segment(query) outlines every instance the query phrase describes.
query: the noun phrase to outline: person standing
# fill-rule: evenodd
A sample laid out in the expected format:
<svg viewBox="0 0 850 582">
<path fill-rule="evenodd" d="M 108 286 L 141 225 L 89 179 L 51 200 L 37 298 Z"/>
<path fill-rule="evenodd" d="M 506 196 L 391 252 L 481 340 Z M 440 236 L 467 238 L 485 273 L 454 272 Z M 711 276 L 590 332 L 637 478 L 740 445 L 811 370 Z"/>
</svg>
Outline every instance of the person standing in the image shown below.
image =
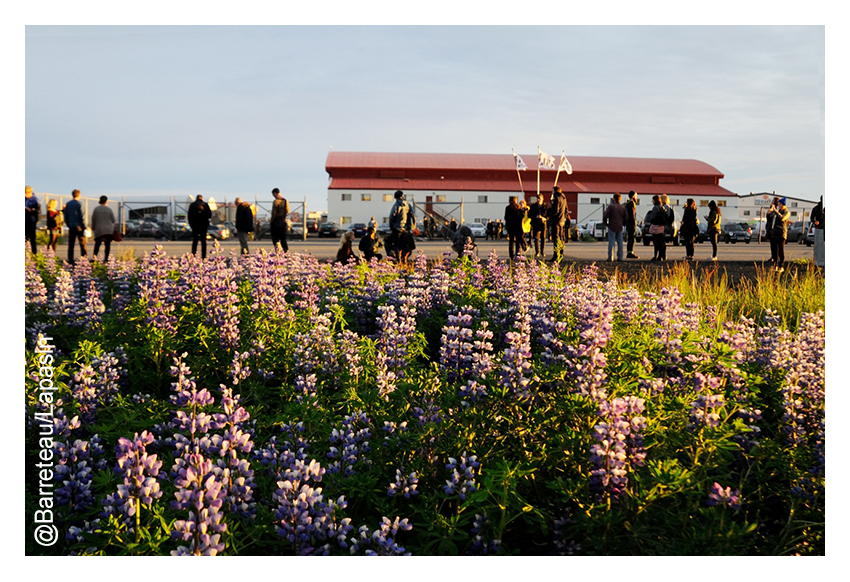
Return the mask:
<svg viewBox="0 0 850 582">
<path fill-rule="evenodd" d="M 47 203 L 47 225 L 49 236 L 48 246 L 55 253 L 62 226 L 63 225 L 62 214 L 58 209 L 58 201 L 54 198 L 50 198 Z"/>
<path fill-rule="evenodd" d="M 111 244 L 115 230 L 115 218 L 112 209 L 107 204 L 108 198 L 104 195 L 99 198 L 99 204 L 92 213 L 91 223 L 92 233 L 95 242 L 92 256 L 97 257 L 101 244 L 104 246 L 104 256 L 103 263 L 107 262 L 109 257 Z"/>
<path fill-rule="evenodd" d="M 81 195 L 80 190 L 76 189 L 72 191 L 72 199 L 63 206 L 64 221 L 69 230 L 68 251 L 68 263 L 75 264 L 74 253 L 74 248 L 76 241 L 79 241 L 81 257 L 86 258 L 87 254 L 84 235 L 85 227 L 84 219 L 81 205 L 79 201 Z"/>
<path fill-rule="evenodd" d="M 413 230 L 415 226 L 415 219 L 402 191 L 398 189 L 394 194 L 395 201 L 389 215 L 390 235 L 388 239 L 387 251 L 389 256 L 393 256 L 401 262 L 406 262 L 407 258 L 415 247 L 415 242 L 413 236 Z"/>
<path fill-rule="evenodd" d="M 523 228 L 522 224 L 525 214 L 518 202 L 517 196 L 510 196 L 508 205 L 506 206 L 504 215 L 505 227 L 507 231 L 509 244 L 509 256 L 512 261 L 518 254 L 524 253 L 523 242 Z"/>
<path fill-rule="evenodd" d="M 275 199 L 274 201 L 270 218 L 270 226 L 273 246 L 277 249 L 279 247 L 284 252 L 288 252 L 287 232 L 288 228 L 287 217 L 290 211 L 289 203 L 280 193 L 279 188 L 275 188 L 271 191 Z"/>
<path fill-rule="evenodd" d="M 612 200 L 603 213 L 603 224 L 607 227 L 608 245 L 607 259 L 609 262 L 613 260 L 613 251 L 615 242 L 617 246 L 617 261 L 623 261 L 623 231 L 627 216 L 626 210 L 622 204 L 620 204 L 621 196 L 619 193 L 615 193 Z"/>
<path fill-rule="evenodd" d="M 554 248 L 554 252 L 551 261 L 559 264 L 563 257 L 565 226 L 567 224 L 567 233 L 569 230 L 569 221 L 570 221 L 566 198 L 563 194 L 560 187 L 554 186 L 550 203 L 548 216 L 548 220 L 550 231 L 550 235 Z"/>
<path fill-rule="evenodd" d="M 817 205 L 813 208 L 809 219 L 814 227 L 814 241 L 813 258 L 816 265 L 821 267 L 825 266 L 824 246 L 825 238 L 825 215 L 823 203 L 823 196 L 821 196 Z"/>
<path fill-rule="evenodd" d="M 192 232 L 192 254 L 196 256 L 198 244 L 200 241 L 202 258 L 203 260 L 206 256 L 206 239 L 212 213 L 208 204 L 203 200 L 203 196 L 199 194 L 194 202 L 189 207 L 187 213 L 187 219 Z"/>
<path fill-rule="evenodd" d="M 545 257 L 545 246 L 548 208 L 544 201 L 536 198 L 529 208 L 528 216 L 531 221 L 531 234 L 533 241 L 535 254 L 535 258 L 541 259 Z"/>
<path fill-rule="evenodd" d="M 25 240 L 29 241 L 32 254 L 37 254 L 37 248 L 36 237 L 37 231 L 37 224 L 39 219 L 41 208 L 38 199 L 34 196 L 32 187 L 25 185 Z"/>
<path fill-rule="evenodd" d="M 235 221 L 235 227 L 237 232 L 237 236 L 240 244 L 240 254 L 249 254 L 248 239 L 248 234 L 254 231 L 254 216 L 249 203 L 245 202 L 239 197 L 235 201 L 236 208 Z"/>
<path fill-rule="evenodd" d="M 720 226 L 722 215 L 720 210 L 715 201 L 709 201 L 709 214 L 703 217 L 707 220 L 707 227 L 706 232 L 712 246 L 712 260 L 717 261 L 717 247 L 720 231 Z"/>
<path fill-rule="evenodd" d="M 784 249 L 787 236 L 787 226 L 790 221 L 790 212 L 785 205 L 786 199 L 775 197 L 773 202 L 766 216 L 768 233 L 770 237 L 771 253 L 771 260 L 773 264 L 773 269 L 780 273 L 784 271 L 784 264 L 785 256 Z"/>
<path fill-rule="evenodd" d="M 691 261 L 693 260 L 695 240 L 699 233 L 697 211 L 694 199 L 689 198 L 686 202 L 683 212 L 682 218 L 681 233 L 686 251 L 686 260 Z"/>
<path fill-rule="evenodd" d="M 636 191 L 631 190 L 628 195 L 628 199 L 624 205 L 626 212 L 626 221 L 625 225 L 627 237 L 627 258 L 637 259 L 641 258 L 634 253 L 634 246 L 637 229 L 637 206 L 638 200 Z"/>
<path fill-rule="evenodd" d="M 653 238 L 654 248 L 655 252 L 652 261 L 666 261 L 666 244 L 665 233 L 667 221 L 667 215 L 666 210 L 661 202 L 661 197 L 657 195 L 652 196 L 653 206 L 648 215 L 647 219 L 650 225 L 649 233 Z"/>
</svg>

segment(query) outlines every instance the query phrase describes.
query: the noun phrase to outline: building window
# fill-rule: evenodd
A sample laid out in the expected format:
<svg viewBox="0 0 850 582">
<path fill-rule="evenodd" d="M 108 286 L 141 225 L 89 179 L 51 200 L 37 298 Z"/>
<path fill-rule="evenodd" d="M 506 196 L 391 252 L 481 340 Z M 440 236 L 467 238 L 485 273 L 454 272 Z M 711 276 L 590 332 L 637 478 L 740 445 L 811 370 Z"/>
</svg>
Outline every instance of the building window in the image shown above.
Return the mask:
<svg viewBox="0 0 850 582">
<path fill-rule="evenodd" d="M 352 197 L 353 196 L 349 193 L 342 193 L 341 196 L 341 200 L 344 201 L 350 201 Z"/>
<path fill-rule="evenodd" d="M 708 207 L 709 203 L 709 201 L 707 200 L 700 200 L 700 206 L 703 207 Z"/>
<path fill-rule="evenodd" d="M 478 202 L 481 203 L 487 203 L 488 201 L 488 196 L 486 195 L 479 195 L 478 198 Z"/>
<path fill-rule="evenodd" d="M 383 217 L 382 222 L 384 224 L 388 224 L 389 222 L 389 217 Z"/>
<path fill-rule="evenodd" d="M 388 202 L 392 202 L 393 200 L 393 194 L 383 194 L 383 201 Z"/>
<path fill-rule="evenodd" d="M 476 218 L 474 221 L 477 223 L 486 225 L 489 219 L 483 218 Z"/>
<path fill-rule="evenodd" d="M 744 212 L 743 210 L 743 215 L 746 216 L 750 216 L 751 214 L 750 210 L 745 210 Z"/>
<path fill-rule="evenodd" d="M 796 217 L 797 215 L 797 211 L 791 211 L 791 213 L 790 213 L 792 217 Z"/>
<path fill-rule="evenodd" d="M 792 202 L 791 205 L 792 208 L 796 208 L 798 207 L 798 203 L 796 202 Z"/>
<path fill-rule="evenodd" d="M 726 205 L 726 201 L 722 200 L 717 200 L 716 203 L 718 207 L 725 207 Z"/>
<path fill-rule="evenodd" d="M 590 204 L 599 204 L 600 202 L 600 198 L 590 198 Z"/>
<path fill-rule="evenodd" d="M 345 217 L 345 216 L 340 218 L 340 223 L 341 225 L 350 224 L 352 220 L 351 217 Z"/>
<path fill-rule="evenodd" d="M 446 199 L 445 195 L 436 195 L 436 202 L 445 202 L 446 200 Z"/>
<path fill-rule="evenodd" d="M 361 201 L 371 201 L 371 194 L 369 193 L 361 193 Z"/>
</svg>

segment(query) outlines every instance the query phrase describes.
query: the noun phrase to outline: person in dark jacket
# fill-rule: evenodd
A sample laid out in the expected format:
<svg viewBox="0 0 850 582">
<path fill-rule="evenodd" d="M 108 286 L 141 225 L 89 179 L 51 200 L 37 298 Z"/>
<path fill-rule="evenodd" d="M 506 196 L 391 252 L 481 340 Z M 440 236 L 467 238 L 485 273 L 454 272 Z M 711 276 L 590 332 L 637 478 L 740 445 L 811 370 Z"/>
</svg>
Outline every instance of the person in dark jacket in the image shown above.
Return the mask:
<svg viewBox="0 0 850 582">
<path fill-rule="evenodd" d="M 546 232 L 548 220 L 548 205 L 543 201 L 538 198 L 529 206 L 528 216 L 531 221 L 531 235 L 533 240 L 535 253 L 535 258 L 545 258 L 545 248 Z"/>
<path fill-rule="evenodd" d="M 69 231 L 68 248 L 68 261 L 71 265 L 75 263 L 74 254 L 75 241 L 79 241 L 81 257 L 87 257 L 85 238 L 85 224 L 81 205 L 79 201 L 81 194 L 79 190 L 76 189 L 72 191 L 72 200 L 66 203 L 63 209 L 64 221 Z"/>
<path fill-rule="evenodd" d="M 722 218 L 722 214 L 718 206 L 714 200 L 711 200 L 708 205 L 709 209 L 709 214 L 703 217 L 707 220 L 707 226 L 706 233 L 712 245 L 712 261 L 717 261 L 717 247 L 720 231 L 720 225 Z"/>
<path fill-rule="evenodd" d="M 786 199 L 775 197 L 771 206 L 766 216 L 767 227 L 767 231 L 770 238 L 771 252 L 771 260 L 773 264 L 773 269 L 780 273 L 784 271 L 784 266 L 785 254 L 784 249 L 787 236 L 787 227 L 790 220 L 790 212 L 786 206 Z"/>
<path fill-rule="evenodd" d="M 398 190 L 394 194 L 395 202 L 390 212 L 389 223 L 391 232 L 387 242 L 387 251 L 389 256 L 393 256 L 401 262 L 405 262 L 415 247 L 413 232 L 416 223 L 414 215 L 402 191 Z"/>
<path fill-rule="evenodd" d="M 686 251 L 686 260 L 692 261 L 694 253 L 694 245 L 699 232 L 698 226 L 699 222 L 697 215 L 697 208 L 693 199 L 688 198 L 683 211 L 681 229 L 681 235 Z"/>
<path fill-rule="evenodd" d="M 620 193 L 615 193 L 612 198 L 612 202 L 606 207 L 603 213 L 603 222 L 607 229 L 608 243 L 607 259 L 609 262 L 613 260 L 613 250 L 615 243 L 617 247 L 617 261 L 623 261 L 623 233 L 625 224 L 627 217 L 625 207 L 620 203 L 621 197 Z"/>
<path fill-rule="evenodd" d="M 640 257 L 634 253 L 634 246 L 637 229 L 637 209 L 638 199 L 636 191 L 630 191 L 628 195 L 628 199 L 624 205 L 626 212 L 626 219 L 625 226 L 627 238 L 627 258 L 639 259 Z"/>
<path fill-rule="evenodd" d="M 370 225 L 365 235 L 361 237 L 358 247 L 365 261 L 369 261 L 374 257 L 381 261 L 382 258 L 382 254 L 378 252 L 383 246 L 381 239 L 377 235 L 376 228 Z"/>
<path fill-rule="evenodd" d="M 519 205 L 517 196 L 509 196 L 509 203 L 506 207 L 504 217 L 509 243 L 509 256 L 512 261 L 517 254 L 522 254 L 524 246 L 522 240 L 523 234 L 522 225 L 522 221 L 525 216 L 524 212 Z"/>
<path fill-rule="evenodd" d="M 208 204 L 203 200 L 203 196 L 199 194 L 194 202 L 189 206 L 187 214 L 187 220 L 192 232 L 192 254 L 196 256 L 198 244 L 200 241 L 202 258 L 206 258 L 206 239 L 212 213 Z"/>
<path fill-rule="evenodd" d="M 104 195 L 99 198 L 99 204 L 92 213 L 91 222 L 92 235 L 95 241 L 93 255 L 95 259 L 102 244 L 104 248 L 104 263 L 108 261 L 112 241 L 113 241 L 116 223 L 113 211 L 107 204 L 108 200 L 107 196 Z"/>
<path fill-rule="evenodd" d="M 655 250 L 655 254 L 651 261 L 666 261 L 666 229 L 668 221 L 667 208 L 662 204 L 660 195 L 654 195 L 652 199 L 653 203 L 653 207 L 648 215 L 647 219 L 650 224 L 650 233 L 653 237 L 653 241 Z"/>
<path fill-rule="evenodd" d="M 284 252 L 288 252 L 288 244 L 287 240 L 289 224 L 286 219 L 290 212 L 290 207 L 288 201 L 283 197 L 278 188 L 273 188 L 272 193 L 275 199 L 273 203 L 270 219 L 269 218 L 272 243 L 275 249 L 279 248 Z"/>
<path fill-rule="evenodd" d="M 34 196 L 32 187 L 26 185 L 25 190 L 25 238 L 30 244 L 32 254 L 37 254 L 36 236 L 37 230 L 37 223 L 39 219 L 41 208 L 38 199 Z"/>
<path fill-rule="evenodd" d="M 249 254 L 248 239 L 248 234 L 254 231 L 254 216 L 249 203 L 243 202 L 241 198 L 237 198 L 235 202 L 236 207 L 235 226 L 240 245 L 240 250 L 241 254 Z"/>
<path fill-rule="evenodd" d="M 559 263 L 563 257 L 563 248 L 566 243 L 566 237 L 569 233 L 570 225 L 570 214 L 568 210 L 566 198 L 563 194 L 560 187 L 556 186 L 553 189 L 552 198 L 550 202 L 548 217 L 550 236 L 554 246 L 554 253 L 551 261 Z"/>
</svg>

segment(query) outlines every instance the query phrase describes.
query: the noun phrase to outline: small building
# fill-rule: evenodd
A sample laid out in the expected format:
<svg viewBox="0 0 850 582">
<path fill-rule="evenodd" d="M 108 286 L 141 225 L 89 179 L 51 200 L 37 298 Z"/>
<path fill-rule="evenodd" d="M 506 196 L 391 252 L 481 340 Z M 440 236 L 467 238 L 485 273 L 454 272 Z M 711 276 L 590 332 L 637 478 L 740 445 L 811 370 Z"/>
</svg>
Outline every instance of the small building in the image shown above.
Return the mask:
<svg viewBox="0 0 850 582">
<path fill-rule="evenodd" d="M 538 195 L 537 154 L 520 154 L 528 168 L 520 171 L 512 154 L 454 154 L 330 152 L 325 163 L 330 180 L 328 187 L 328 219 L 345 227 L 353 223 L 366 223 L 373 215 L 379 223 L 387 222 L 396 190 L 404 190 L 408 201 L 414 204 L 418 223 L 427 214 L 438 221 L 479 222 L 502 219 L 510 196 L 516 195 L 531 203 Z M 639 193 L 639 205 L 645 208 L 640 217 L 650 209 L 652 194 L 668 194 L 674 208 L 682 208 L 687 198 L 694 198 L 698 206 L 705 206 L 714 199 L 720 206 L 734 208 L 730 215 L 737 214 L 737 195 L 719 185 L 724 175 L 714 167 L 697 160 L 569 156 L 572 173 L 546 168 L 539 171 L 539 194 L 548 201 L 556 181 L 566 195 L 572 218 L 581 224 L 588 220 L 601 219 L 603 210 L 615 192 L 625 196 L 631 189 Z"/>
</svg>

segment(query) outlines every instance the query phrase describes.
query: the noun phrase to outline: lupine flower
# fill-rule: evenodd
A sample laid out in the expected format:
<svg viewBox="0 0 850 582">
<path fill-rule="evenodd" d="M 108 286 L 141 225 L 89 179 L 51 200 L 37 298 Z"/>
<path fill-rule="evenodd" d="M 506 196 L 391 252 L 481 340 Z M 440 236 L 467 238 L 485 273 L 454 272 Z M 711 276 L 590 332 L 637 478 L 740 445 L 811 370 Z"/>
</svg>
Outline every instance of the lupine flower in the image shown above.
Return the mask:
<svg viewBox="0 0 850 582">
<path fill-rule="evenodd" d="M 417 491 L 418 479 L 416 472 L 412 472 L 406 475 L 402 473 L 402 469 L 396 469 L 396 478 L 395 482 L 391 483 L 387 492 L 388 496 L 392 497 L 400 495 L 407 499 L 420 493 Z"/>
<path fill-rule="evenodd" d="M 331 474 L 342 472 L 346 476 L 355 474 L 355 466 L 358 462 L 371 463 L 370 459 L 364 458 L 364 454 L 370 451 L 369 441 L 371 437 L 370 422 L 364 413 L 359 412 L 345 418 L 340 428 L 333 428 L 329 441 L 331 445 L 327 457 L 333 461 L 328 465 L 327 472 Z"/>
<path fill-rule="evenodd" d="M 740 494 L 738 489 L 732 491 L 730 487 L 723 488 L 716 481 L 712 486 L 707 500 L 705 505 L 712 506 L 720 505 L 723 506 L 728 506 L 732 509 L 737 511 L 740 507 Z"/>
<path fill-rule="evenodd" d="M 391 522 L 387 517 L 383 517 L 380 529 L 372 532 L 364 525 L 358 530 L 358 534 L 352 538 L 351 555 L 355 554 L 363 550 L 365 554 L 373 556 L 382 555 L 410 555 L 404 548 L 396 543 L 395 539 L 399 531 L 410 531 L 412 527 L 407 518 L 401 520 L 397 517 Z"/>
<path fill-rule="evenodd" d="M 701 427 L 716 428 L 720 423 L 720 416 L 714 410 L 722 407 L 725 403 L 725 397 L 721 394 L 708 395 L 700 394 L 695 401 L 691 402 L 690 417 L 688 428 L 693 429 L 697 429 Z"/>
<path fill-rule="evenodd" d="M 464 452 L 461 456 L 460 463 L 454 458 L 449 458 L 446 468 L 452 472 L 452 478 L 446 481 L 447 485 L 444 488 L 445 493 L 449 495 L 458 494 L 460 500 L 465 502 L 467 494 L 475 492 L 477 488 L 475 481 L 475 472 L 480 465 L 475 455 L 469 456 Z"/>
</svg>

